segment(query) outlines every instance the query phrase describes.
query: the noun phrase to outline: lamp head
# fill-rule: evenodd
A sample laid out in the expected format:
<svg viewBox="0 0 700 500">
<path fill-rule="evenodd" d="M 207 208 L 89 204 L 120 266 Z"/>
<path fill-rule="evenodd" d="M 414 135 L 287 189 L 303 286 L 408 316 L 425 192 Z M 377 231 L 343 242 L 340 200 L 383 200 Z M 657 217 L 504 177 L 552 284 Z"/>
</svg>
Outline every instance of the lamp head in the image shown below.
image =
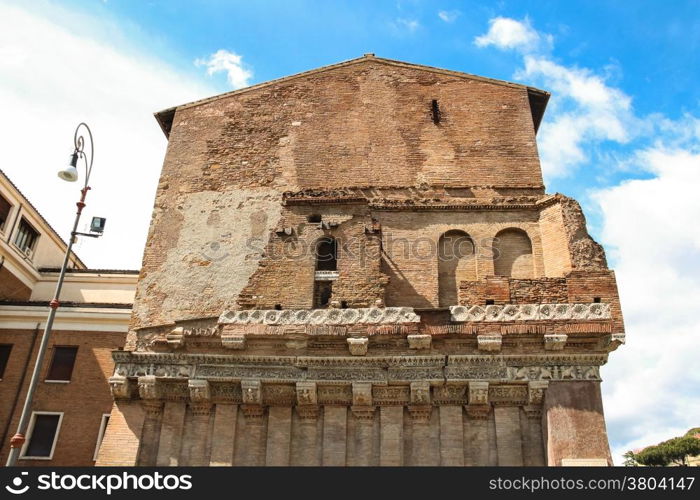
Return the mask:
<svg viewBox="0 0 700 500">
<path fill-rule="evenodd" d="M 58 172 L 58 177 L 68 182 L 74 182 L 78 180 L 78 172 L 76 167 L 78 158 L 78 153 L 77 151 L 72 154 L 69 166 L 63 169 Z"/>
</svg>

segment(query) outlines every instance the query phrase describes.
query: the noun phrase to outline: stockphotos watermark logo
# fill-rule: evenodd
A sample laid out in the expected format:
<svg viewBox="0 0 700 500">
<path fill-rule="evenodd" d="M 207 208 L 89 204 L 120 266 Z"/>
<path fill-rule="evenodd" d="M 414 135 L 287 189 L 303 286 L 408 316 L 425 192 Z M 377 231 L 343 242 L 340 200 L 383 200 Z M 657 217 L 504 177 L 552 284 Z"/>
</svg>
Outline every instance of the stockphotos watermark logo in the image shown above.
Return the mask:
<svg viewBox="0 0 700 500">
<path fill-rule="evenodd" d="M 5 486 L 6 491 L 15 495 L 21 495 L 26 493 L 30 490 L 49 491 L 65 491 L 78 490 L 96 492 L 103 492 L 109 495 L 118 491 L 159 491 L 190 490 L 192 486 L 192 476 L 187 474 L 163 474 L 159 472 L 136 474 L 128 472 L 122 472 L 118 474 L 81 474 L 59 473 L 54 471 L 48 474 L 41 474 L 36 477 L 36 485 L 32 487 L 29 483 L 28 472 L 22 472 L 12 479 L 11 483 Z"/>
</svg>

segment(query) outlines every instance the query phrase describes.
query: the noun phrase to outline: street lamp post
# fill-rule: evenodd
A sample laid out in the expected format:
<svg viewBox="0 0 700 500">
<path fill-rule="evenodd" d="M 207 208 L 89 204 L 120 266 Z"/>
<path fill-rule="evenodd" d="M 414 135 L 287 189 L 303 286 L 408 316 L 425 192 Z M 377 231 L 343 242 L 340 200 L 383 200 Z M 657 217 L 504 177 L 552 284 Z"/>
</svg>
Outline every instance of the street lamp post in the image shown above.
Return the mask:
<svg viewBox="0 0 700 500">
<path fill-rule="evenodd" d="M 104 218 L 98 225 L 98 234 L 77 233 L 78 226 L 82 211 L 85 206 L 85 200 L 87 193 L 90 189 L 89 182 L 94 155 L 94 148 L 92 134 L 88 126 L 84 123 L 80 123 L 74 133 L 74 148 L 69 166 L 58 173 L 59 178 L 73 183 L 78 180 L 77 164 L 79 159 L 83 159 L 85 166 L 85 180 L 80 199 L 77 203 L 77 211 L 53 298 L 49 304 L 50 308 L 26 397 L 16 433 L 10 440 L 11 447 L 6 466 L 12 466 L 16 465 L 21 450 L 26 440 L 25 436 L 30 418 L 34 394 L 37 386 L 55 316 L 60 303 L 59 299 L 74 241 L 78 235 L 97 237 L 101 235 L 101 230 L 104 224 Z M 89 160 L 85 148 L 85 138 L 81 133 L 81 129 L 86 130 L 89 141 Z"/>
</svg>

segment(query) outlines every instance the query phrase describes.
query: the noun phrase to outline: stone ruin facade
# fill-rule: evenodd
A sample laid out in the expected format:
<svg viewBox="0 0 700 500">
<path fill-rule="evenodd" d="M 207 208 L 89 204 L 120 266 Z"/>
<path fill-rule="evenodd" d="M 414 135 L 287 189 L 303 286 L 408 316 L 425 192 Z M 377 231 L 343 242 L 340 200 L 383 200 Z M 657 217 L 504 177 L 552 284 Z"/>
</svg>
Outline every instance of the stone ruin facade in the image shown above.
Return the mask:
<svg viewBox="0 0 700 500">
<path fill-rule="evenodd" d="M 113 353 L 116 368 L 110 382 L 115 403 L 97 463 L 101 465 L 547 465 L 611 464 L 600 391 L 600 367 L 625 338 L 614 273 L 608 269 L 603 249 L 589 235 L 578 202 L 559 194 L 545 194 L 535 136 L 550 94 L 532 87 L 368 56 L 169 109 L 155 115 L 169 141 L 156 199 L 126 347 Z"/>
</svg>

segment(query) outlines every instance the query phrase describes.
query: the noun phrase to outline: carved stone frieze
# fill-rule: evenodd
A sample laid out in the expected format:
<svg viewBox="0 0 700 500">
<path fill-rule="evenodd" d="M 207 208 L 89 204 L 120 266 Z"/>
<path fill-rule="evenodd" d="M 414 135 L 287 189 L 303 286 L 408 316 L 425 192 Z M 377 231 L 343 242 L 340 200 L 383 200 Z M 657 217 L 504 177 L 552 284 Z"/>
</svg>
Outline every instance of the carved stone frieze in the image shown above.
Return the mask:
<svg viewBox="0 0 700 500">
<path fill-rule="evenodd" d="M 519 405 L 526 404 L 528 400 L 528 387 L 525 385 L 490 385 L 488 391 L 489 402 L 494 405 Z"/>
<path fill-rule="evenodd" d="M 409 405 L 407 408 L 410 416 L 413 423 L 420 424 L 429 424 L 432 413 L 432 405 L 427 405 L 421 404 L 419 405 Z"/>
<path fill-rule="evenodd" d="M 369 422 L 373 421 L 375 414 L 376 410 L 376 406 L 360 406 L 354 405 L 350 407 L 353 414 L 353 416 L 362 422 Z"/>
<path fill-rule="evenodd" d="M 493 322 L 541 320 L 599 320 L 611 318 L 610 304 L 604 303 L 590 303 L 584 304 L 579 303 L 575 304 L 514 304 L 481 306 L 477 305 L 463 305 L 450 307 L 452 321 L 461 322 Z"/>
<path fill-rule="evenodd" d="M 296 406 L 296 410 L 302 423 L 306 422 L 308 423 L 316 421 L 319 415 L 320 411 L 319 406 L 315 405 L 299 405 L 301 406 Z"/>
<path fill-rule="evenodd" d="M 410 386 L 374 386 L 373 388 L 373 400 L 376 404 L 383 405 L 404 405 L 410 402 Z"/>
<path fill-rule="evenodd" d="M 318 402 L 319 404 L 340 405 L 344 405 L 351 404 L 353 399 L 352 385 L 323 385 L 317 387 Z"/>
<path fill-rule="evenodd" d="M 457 404 L 462 405 L 467 403 L 467 384 L 461 384 L 457 385 L 453 384 L 447 384 L 433 388 L 433 401 L 439 404 Z"/>
<path fill-rule="evenodd" d="M 219 318 L 219 324 L 254 324 L 277 325 L 305 325 L 310 324 L 315 325 L 328 324 L 332 325 L 351 324 L 379 324 L 416 323 L 421 320 L 411 307 L 392 307 L 378 308 L 373 308 L 328 309 L 294 310 L 251 310 L 229 311 L 223 312 Z"/>
<path fill-rule="evenodd" d="M 264 422 L 265 411 L 265 407 L 261 405 L 255 404 L 242 404 L 241 407 L 244 416 L 246 420 L 246 424 L 253 425 L 262 425 Z"/>
<path fill-rule="evenodd" d="M 262 397 L 264 405 L 275 406 L 290 406 L 296 403 L 297 393 L 295 386 L 290 384 L 262 384 Z"/>
</svg>

